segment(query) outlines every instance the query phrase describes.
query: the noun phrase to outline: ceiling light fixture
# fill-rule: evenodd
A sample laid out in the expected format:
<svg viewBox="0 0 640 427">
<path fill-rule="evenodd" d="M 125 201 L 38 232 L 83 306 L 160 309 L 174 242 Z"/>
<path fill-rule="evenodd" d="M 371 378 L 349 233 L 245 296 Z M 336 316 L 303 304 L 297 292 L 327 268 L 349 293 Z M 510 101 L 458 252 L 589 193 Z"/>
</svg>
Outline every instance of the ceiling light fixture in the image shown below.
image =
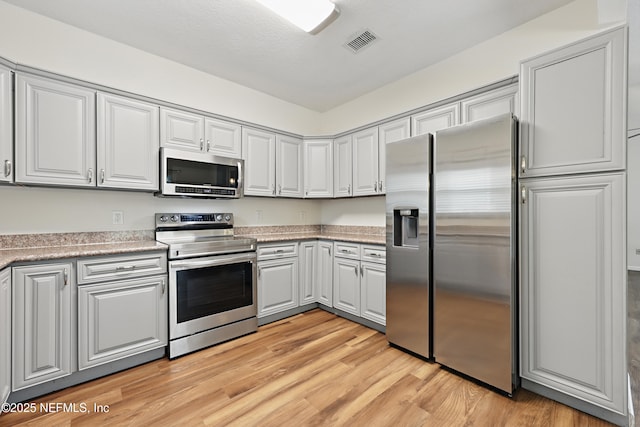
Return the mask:
<svg viewBox="0 0 640 427">
<path fill-rule="evenodd" d="M 339 11 L 335 4 L 328 0 L 255 0 L 308 33 L 316 34 L 326 27 L 338 17 Z"/>
</svg>

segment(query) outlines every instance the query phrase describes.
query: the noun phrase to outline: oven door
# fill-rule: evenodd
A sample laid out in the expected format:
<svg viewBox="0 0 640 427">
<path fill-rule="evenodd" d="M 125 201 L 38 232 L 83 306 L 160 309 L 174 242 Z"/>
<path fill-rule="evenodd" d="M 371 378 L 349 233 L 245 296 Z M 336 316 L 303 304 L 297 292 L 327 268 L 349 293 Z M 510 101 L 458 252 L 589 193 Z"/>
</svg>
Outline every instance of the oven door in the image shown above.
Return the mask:
<svg viewBox="0 0 640 427">
<path fill-rule="evenodd" d="M 190 335 L 227 324 L 257 316 L 256 288 L 257 280 L 256 256 L 255 252 L 237 254 L 213 256 L 182 260 L 169 261 L 169 338 L 174 339 Z"/>
</svg>

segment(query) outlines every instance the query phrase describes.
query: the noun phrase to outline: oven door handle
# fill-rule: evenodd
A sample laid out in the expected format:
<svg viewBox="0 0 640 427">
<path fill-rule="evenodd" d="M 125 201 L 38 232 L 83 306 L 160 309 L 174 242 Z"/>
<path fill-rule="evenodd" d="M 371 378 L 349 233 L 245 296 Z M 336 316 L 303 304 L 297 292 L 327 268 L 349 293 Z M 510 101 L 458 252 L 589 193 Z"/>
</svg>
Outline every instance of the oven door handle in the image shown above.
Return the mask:
<svg viewBox="0 0 640 427">
<path fill-rule="evenodd" d="M 196 260 L 180 261 L 170 261 L 170 268 L 180 269 L 222 265 L 227 264 L 245 262 L 255 262 L 256 258 L 255 254 L 247 256 L 237 256 L 223 257 L 217 256 L 213 259 Z"/>
</svg>

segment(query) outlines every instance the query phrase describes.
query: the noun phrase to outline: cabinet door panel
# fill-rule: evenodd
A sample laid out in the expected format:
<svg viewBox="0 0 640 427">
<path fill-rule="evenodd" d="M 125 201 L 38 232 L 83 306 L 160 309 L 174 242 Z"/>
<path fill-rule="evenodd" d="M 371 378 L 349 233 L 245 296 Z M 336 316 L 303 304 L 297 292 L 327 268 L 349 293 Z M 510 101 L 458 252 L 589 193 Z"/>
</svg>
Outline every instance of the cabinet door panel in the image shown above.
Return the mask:
<svg viewBox="0 0 640 427">
<path fill-rule="evenodd" d="M 269 261 L 258 262 L 258 318 L 273 314 L 289 309 L 294 308 L 298 306 L 298 277 L 297 258 Z"/>
<path fill-rule="evenodd" d="M 14 268 L 13 309 L 13 391 L 72 374 L 71 354 L 72 348 L 72 318 L 71 289 L 73 281 L 71 264 L 49 264 Z"/>
<path fill-rule="evenodd" d="M 360 317 L 360 261 L 338 258 L 334 258 L 333 300 L 333 307 Z"/>
<path fill-rule="evenodd" d="M 303 147 L 301 139 L 280 135 L 276 135 L 276 164 L 275 166 L 276 174 L 277 195 L 284 197 L 293 197 L 302 198 L 303 194 Z"/>
<path fill-rule="evenodd" d="M 428 133 L 434 134 L 436 131 L 454 126 L 460 123 L 459 118 L 460 114 L 459 112 L 460 108 L 458 103 L 447 105 L 429 110 L 412 116 L 411 118 L 412 124 L 411 126 L 412 136 L 422 135 Z"/>
<path fill-rule="evenodd" d="M 156 276 L 149 278 L 119 281 L 96 285 L 82 286 L 78 287 L 78 344 L 79 358 L 78 362 L 80 370 L 106 363 L 146 351 L 165 346 L 167 342 L 167 305 L 166 276 Z"/>
<path fill-rule="evenodd" d="M 241 141 L 241 126 L 236 124 L 210 118 L 205 118 L 205 132 L 206 148 L 210 153 L 227 157 L 238 158 L 242 158 Z"/>
<path fill-rule="evenodd" d="M 386 324 L 386 267 L 384 264 L 366 263 L 362 262 L 361 268 L 361 293 L 361 313 L 362 317 L 384 325 Z"/>
<path fill-rule="evenodd" d="M 142 102 L 107 94 L 99 93 L 97 109 L 98 124 L 97 147 L 98 186 L 112 188 L 142 189 L 158 191 L 159 141 L 159 115 L 157 106 Z"/>
<path fill-rule="evenodd" d="M 378 194 L 378 156 L 379 152 L 378 143 L 378 127 L 364 130 L 354 134 L 352 138 L 353 160 L 353 196 L 373 195 Z"/>
<path fill-rule="evenodd" d="M 204 151 L 204 117 L 190 113 L 164 108 L 160 108 L 160 144 L 164 147 L 169 147 L 192 151 Z"/>
<path fill-rule="evenodd" d="M 244 195 L 264 196 L 268 196 L 272 197 L 276 195 L 275 178 L 275 135 L 271 133 L 249 128 L 242 128 L 242 151 L 245 162 L 244 191 Z"/>
<path fill-rule="evenodd" d="M 626 403 L 625 332 L 626 312 L 626 273 L 624 262 L 624 174 L 612 174 L 552 179 L 538 179 L 523 183 L 523 189 L 526 193 L 526 203 L 521 205 L 521 273 L 522 377 L 624 414 Z"/>
<path fill-rule="evenodd" d="M 379 170 L 379 192 L 383 194 L 386 192 L 386 144 L 408 138 L 411 136 L 410 129 L 410 118 L 406 117 L 395 121 L 384 124 L 379 126 L 379 154 L 378 158 Z"/>
<path fill-rule="evenodd" d="M 13 135 L 12 131 L 13 127 L 12 94 L 12 74 L 8 68 L 0 66 L 0 182 L 13 182 Z"/>
<path fill-rule="evenodd" d="M 299 269 L 300 273 L 299 284 L 299 305 L 309 304 L 317 301 L 317 269 L 318 267 L 316 263 L 317 255 L 317 242 L 300 242 L 299 261 Z"/>
<path fill-rule="evenodd" d="M 95 93 L 90 90 L 42 78 L 18 75 L 16 90 L 16 182 L 95 187 L 96 172 L 95 167 L 96 136 L 95 131 Z"/>
<path fill-rule="evenodd" d="M 490 118 L 509 113 L 518 116 L 518 99 L 517 95 L 518 87 L 514 84 L 506 87 L 501 88 L 477 95 L 466 99 L 461 102 L 462 118 L 461 122 L 464 123 Z"/>
<path fill-rule="evenodd" d="M 620 29 L 566 47 L 521 63 L 522 126 L 521 153 L 526 159 L 526 168 L 521 173 L 522 177 L 623 169 L 625 164 L 624 142 L 626 130 L 625 53 L 625 31 Z"/>
<path fill-rule="evenodd" d="M 331 307 L 333 306 L 333 242 L 327 241 L 319 241 L 318 244 L 316 277 L 318 297 L 318 302 L 326 306 Z"/>
<path fill-rule="evenodd" d="M 328 198 L 333 197 L 333 141 L 329 140 L 304 141 L 304 184 L 305 192 L 304 196 L 308 198 Z"/>
<path fill-rule="evenodd" d="M 334 141 L 334 197 L 348 197 L 352 195 L 352 172 L 353 168 L 352 151 L 352 137 L 350 135 L 339 138 Z"/>
</svg>

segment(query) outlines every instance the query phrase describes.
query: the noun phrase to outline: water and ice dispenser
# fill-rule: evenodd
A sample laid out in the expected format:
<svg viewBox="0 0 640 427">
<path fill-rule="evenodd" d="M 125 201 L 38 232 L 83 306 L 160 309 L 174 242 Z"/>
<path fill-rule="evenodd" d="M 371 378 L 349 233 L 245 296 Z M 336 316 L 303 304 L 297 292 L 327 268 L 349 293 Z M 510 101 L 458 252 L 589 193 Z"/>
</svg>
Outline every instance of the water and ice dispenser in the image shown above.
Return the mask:
<svg viewBox="0 0 640 427">
<path fill-rule="evenodd" d="M 419 210 L 417 209 L 394 209 L 394 217 L 393 232 L 394 246 L 401 247 L 418 248 L 419 246 L 418 236 L 419 232 Z"/>
</svg>

